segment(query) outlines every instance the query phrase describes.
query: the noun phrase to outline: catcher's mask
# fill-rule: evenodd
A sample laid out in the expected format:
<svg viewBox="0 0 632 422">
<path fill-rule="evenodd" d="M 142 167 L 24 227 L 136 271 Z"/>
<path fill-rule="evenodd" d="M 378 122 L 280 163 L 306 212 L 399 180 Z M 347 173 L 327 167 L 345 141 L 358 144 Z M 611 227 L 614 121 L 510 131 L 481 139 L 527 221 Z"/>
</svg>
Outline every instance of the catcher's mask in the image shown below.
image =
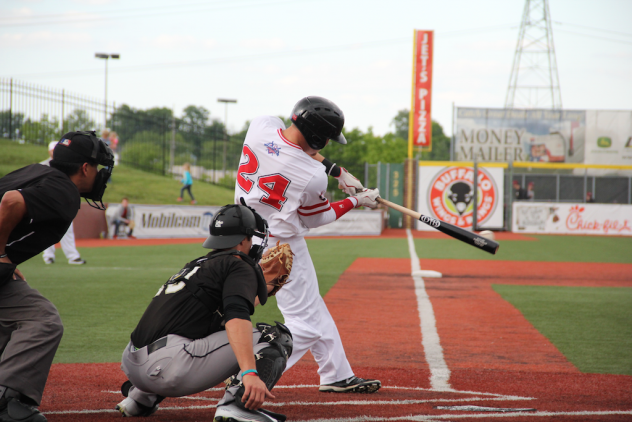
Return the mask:
<svg viewBox="0 0 632 422">
<path fill-rule="evenodd" d="M 253 209 L 244 205 L 235 205 L 223 206 L 213 218 L 209 227 L 210 235 L 203 244 L 203 248 L 216 249 L 223 249 L 232 248 L 239 244 L 245 237 L 250 236 L 258 237 L 262 239 L 261 245 L 253 245 L 249 253 L 251 258 L 258 262 L 264 250 L 267 246 L 268 236 L 268 226 L 266 221 Z"/>
<path fill-rule="evenodd" d="M 94 208 L 105 210 L 102 198 L 108 181 L 112 173 L 114 164 L 114 157 L 113 153 L 103 140 L 97 137 L 95 131 L 76 131 L 67 133 L 61 137 L 60 141 L 55 146 L 53 152 L 53 161 L 64 163 L 71 163 L 82 164 L 86 162 L 98 165 L 103 166 L 97 174 L 91 191 L 82 193 L 81 196 L 85 198 L 87 203 Z"/>
</svg>

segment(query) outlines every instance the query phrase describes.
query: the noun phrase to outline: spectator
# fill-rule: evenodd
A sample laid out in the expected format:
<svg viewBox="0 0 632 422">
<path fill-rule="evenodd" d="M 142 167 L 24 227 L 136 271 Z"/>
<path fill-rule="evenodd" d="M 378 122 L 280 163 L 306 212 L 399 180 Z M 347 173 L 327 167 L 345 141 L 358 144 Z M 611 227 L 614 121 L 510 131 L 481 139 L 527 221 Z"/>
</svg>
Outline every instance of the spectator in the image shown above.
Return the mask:
<svg viewBox="0 0 632 422">
<path fill-rule="evenodd" d="M 529 182 L 527 185 L 527 199 L 531 201 L 533 201 L 535 197 L 534 194 L 534 182 Z"/>
<path fill-rule="evenodd" d="M 527 192 L 526 188 L 521 187 L 520 183 L 516 180 L 513 180 L 513 185 L 515 197 L 516 200 L 524 200 L 528 199 Z"/>
<path fill-rule="evenodd" d="M 61 240 L 61 245 L 63 252 L 68 260 L 68 263 L 72 265 L 83 265 L 87 262 L 81 258 L 80 254 L 76 248 L 75 242 L 74 227 L 72 221 L 70 226 Z M 51 264 L 55 263 L 55 245 L 52 245 L 44 251 L 43 257 L 45 264 Z M 40 164 L 48 166 L 53 157 L 53 151 L 58 142 L 59 141 L 51 141 L 48 147 L 49 159 L 40 162 Z"/>
<path fill-rule="evenodd" d="M 197 202 L 194 197 L 191 191 L 191 187 L 193 182 L 190 172 L 190 163 L 184 163 L 183 166 L 184 173 L 181 182 L 184 185 L 181 189 L 180 195 L 177 199 L 178 202 L 182 202 L 185 189 L 191 198 L 191 204 L 196 204 Z"/>
<path fill-rule="evenodd" d="M 593 197 L 592 192 L 588 191 L 586 194 L 586 203 L 595 203 L 595 199 Z"/>
<path fill-rule="evenodd" d="M 30 165 L 12 172 L 0 179 L 0 324 L 0 348 L 2 355 L 0 362 L 0 420 L 4 422 L 18 421 L 43 422 L 47 420 L 38 410 L 51 365 L 63 333 L 63 327 L 58 311 L 52 303 L 29 285 L 22 273 L 16 266 L 28 260 L 62 239 L 79 210 L 82 197 L 96 202 L 101 202 L 105 184 L 113 168 L 113 153 L 93 132 L 69 132 L 62 137 L 55 147 L 50 167 L 37 164 Z M 107 167 L 98 170 L 99 164 Z"/>
<path fill-rule="evenodd" d="M 132 218 L 132 210 L 129 206 L 129 202 L 127 197 L 123 197 L 121 203 L 121 205 L 117 208 L 116 213 L 113 218 L 113 223 L 115 227 L 114 232 L 112 238 L 117 240 L 118 236 L 120 225 L 128 226 L 129 231 L 126 236 L 131 239 L 136 239 L 133 235 L 133 230 L 135 226 L 135 222 Z"/>
<path fill-rule="evenodd" d="M 119 157 L 119 155 L 117 151 L 119 141 L 118 134 L 113 131 L 109 133 L 110 147 L 112 150 L 114 155 L 115 165 L 115 167 L 118 163 Z"/>
<path fill-rule="evenodd" d="M 108 129 L 104 129 L 102 132 L 101 137 L 108 147 L 110 146 L 110 132 Z"/>
</svg>

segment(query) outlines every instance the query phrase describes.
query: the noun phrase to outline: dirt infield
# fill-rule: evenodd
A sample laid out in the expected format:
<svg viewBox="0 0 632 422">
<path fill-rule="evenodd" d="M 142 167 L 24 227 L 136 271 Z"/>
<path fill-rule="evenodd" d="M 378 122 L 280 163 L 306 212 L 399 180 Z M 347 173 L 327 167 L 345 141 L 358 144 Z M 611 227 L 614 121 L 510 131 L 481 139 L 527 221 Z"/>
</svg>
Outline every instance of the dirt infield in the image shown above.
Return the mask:
<svg viewBox="0 0 632 422">
<path fill-rule="evenodd" d="M 415 286 L 411 275 L 410 259 L 362 259 L 355 260 L 324 299 L 337 323 L 350 361 L 357 375 L 381 379 L 384 387 L 374 395 L 336 395 L 317 392 L 316 366 L 309 354 L 284 375 L 274 392 L 277 398 L 266 407 L 287 414 L 292 421 L 370 421 L 483 420 L 632 421 L 632 376 L 582 374 L 511 305 L 492 290 L 491 283 L 584 286 L 597 285 L 632 287 L 632 264 L 541 263 L 440 260 L 420 260 L 421 267 L 442 272 L 445 278 L 425 280 L 425 289 L 433 307 L 441 346 L 449 371 L 450 388 L 443 391 L 431 388 L 429 364 L 424 356 Z M 102 364 L 57 364 L 53 366 L 41 408 L 50 421 L 101 421 L 121 417 L 112 410 L 121 397 L 118 389 L 124 378 L 118 363 Z M 151 421 L 211 421 L 215 405 L 223 390 L 218 388 L 194 396 L 165 400 Z"/>
</svg>

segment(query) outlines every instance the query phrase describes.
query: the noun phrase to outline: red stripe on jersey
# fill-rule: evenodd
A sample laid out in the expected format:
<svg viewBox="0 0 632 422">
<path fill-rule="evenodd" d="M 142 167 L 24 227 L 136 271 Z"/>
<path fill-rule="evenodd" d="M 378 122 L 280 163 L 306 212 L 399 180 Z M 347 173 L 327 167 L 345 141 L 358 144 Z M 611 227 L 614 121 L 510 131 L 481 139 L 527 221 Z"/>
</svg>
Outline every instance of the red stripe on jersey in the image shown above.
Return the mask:
<svg viewBox="0 0 632 422">
<path fill-rule="evenodd" d="M 338 219 L 352 209 L 356 207 L 355 206 L 352 200 L 348 198 L 345 199 L 331 204 L 331 205 L 334 210 L 336 214 L 336 220 Z"/>
<path fill-rule="evenodd" d="M 298 214 L 302 216 L 311 216 L 319 214 L 327 211 L 331 209 L 333 207 L 329 206 L 326 208 L 324 208 L 324 209 L 309 213 L 304 213 L 300 211 L 298 211 Z"/>
<path fill-rule="evenodd" d="M 282 129 L 281 131 L 280 127 L 277 131 L 282 140 L 287 144 L 292 147 L 302 150 L 303 149 L 299 146 L 291 142 L 284 137 L 282 133 Z"/>
<path fill-rule="evenodd" d="M 328 200 L 325 200 L 323 203 L 310 206 L 304 207 L 299 207 L 299 209 L 304 210 L 309 210 L 328 205 Z"/>
</svg>

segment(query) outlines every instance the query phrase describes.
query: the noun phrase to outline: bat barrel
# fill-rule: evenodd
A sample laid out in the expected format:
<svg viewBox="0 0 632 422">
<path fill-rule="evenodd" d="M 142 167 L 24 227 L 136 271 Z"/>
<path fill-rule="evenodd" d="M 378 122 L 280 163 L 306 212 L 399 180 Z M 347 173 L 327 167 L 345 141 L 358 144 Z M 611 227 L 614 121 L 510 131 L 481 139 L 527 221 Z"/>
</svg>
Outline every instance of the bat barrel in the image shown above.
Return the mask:
<svg viewBox="0 0 632 422">
<path fill-rule="evenodd" d="M 499 248 L 499 243 L 453 225 L 424 215 L 419 216 L 420 221 L 456 239 L 472 245 L 491 254 L 496 254 Z"/>
</svg>

